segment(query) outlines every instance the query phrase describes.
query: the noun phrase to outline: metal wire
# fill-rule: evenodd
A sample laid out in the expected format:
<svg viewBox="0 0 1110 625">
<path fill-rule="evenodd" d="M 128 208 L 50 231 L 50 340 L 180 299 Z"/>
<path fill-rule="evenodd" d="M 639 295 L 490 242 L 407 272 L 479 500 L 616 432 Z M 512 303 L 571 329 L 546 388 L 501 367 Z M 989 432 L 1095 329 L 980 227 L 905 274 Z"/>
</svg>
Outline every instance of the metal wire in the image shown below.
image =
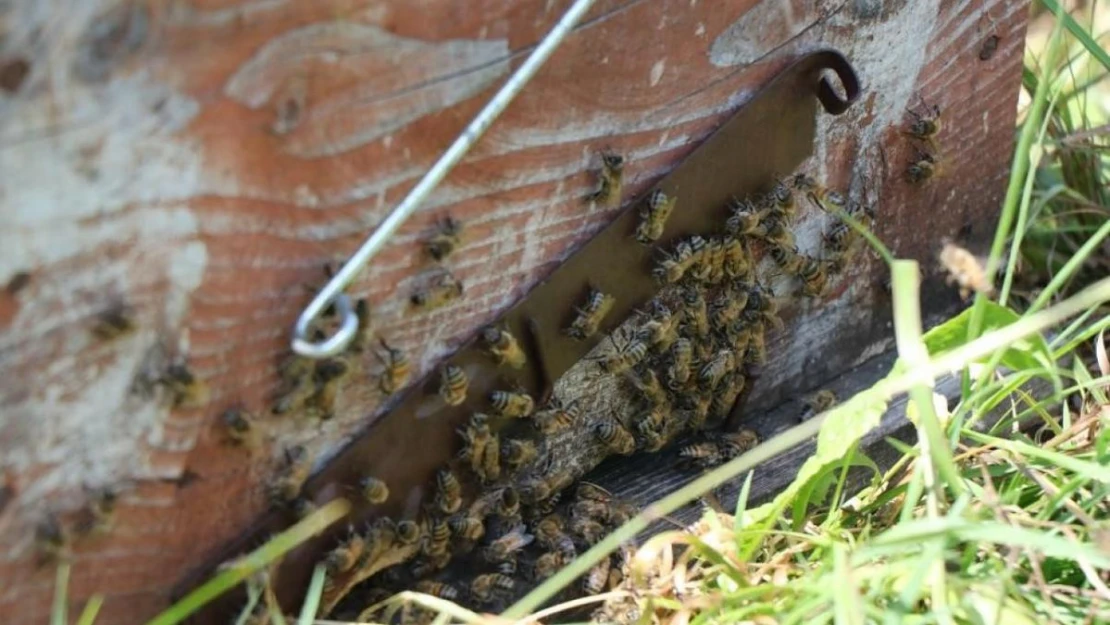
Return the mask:
<svg viewBox="0 0 1110 625">
<path fill-rule="evenodd" d="M 294 352 L 310 358 L 324 358 L 342 351 L 358 331 L 358 320 L 352 309 L 350 299 L 343 291 L 360 271 L 377 253 L 401 225 L 469 150 L 532 78 L 594 2 L 594 0 L 576 0 L 532 53 L 407 196 L 340 269 L 308 305 L 297 320 L 292 345 Z M 310 325 L 333 302 L 342 321 L 337 333 L 322 342 L 310 341 L 307 337 Z"/>
</svg>

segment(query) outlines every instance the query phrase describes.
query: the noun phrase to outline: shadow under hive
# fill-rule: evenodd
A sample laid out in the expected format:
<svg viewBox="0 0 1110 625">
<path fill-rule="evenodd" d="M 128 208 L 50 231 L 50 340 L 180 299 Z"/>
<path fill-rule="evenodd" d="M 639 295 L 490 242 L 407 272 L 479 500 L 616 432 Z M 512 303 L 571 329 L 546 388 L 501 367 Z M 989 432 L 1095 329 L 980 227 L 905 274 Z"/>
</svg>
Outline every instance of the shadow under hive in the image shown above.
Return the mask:
<svg viewBox="0 0 1110 625">
<path fill-rule="evenodd" d="M 384 482 L 390 495 L 357 498 L 348 523 L 291 551 L 270 577 L 283 609 L 294 609 L 316 562 L 326 562 L 330 571 L 321 611 L 351 617 L 386 593 L 412 587 L 494 612 L 609 530 L 636 508 L 580 484 L 574 497 L 561 495 L 607 456 L 655 452 L 691 433 L 702 433 L 701 452 L 689 454 L 694 462 L 712 464 L 745 451 L 758 441 L 744 430 L 713 434 L 730 413 L 740 416 L 745 383 L 759 372 L 764 334 L 778 329 L 777 302 L 785 293 L 774 294 L 760 282 L 769 273 L 789 276 L 798 294 L 815 294 L 859 246 L 828 245 L 830 254 L 799 254 L 789 227 L 804 202 L 863 218 L 870 214 L 803 175 L 782 179 L 812 152 L 817 101 L 831 114 L 841 114 L 858 96 L 859 82 L 847 60 L 832 50 L 802 56 L 773 79 L 680 166 L 624 212 L 480 336 L 473 339 L 401 398 L 397 405 L 299 488 L 299 501 L 312 505 L 360 491 L 368 477 Z M 217 558 L 223 563 L 296 520 L 293 507 L 276 507 Z M 197 616 L 196 622 L 228 622 L 243 601 L 233 596 L 214 603 Z M 577 589 L 601 590 L 622 567 L 615 561 L 607 572 L 595 571 Z M 569 403 L 560 398 L 587 378 L 596 396 Z M 620 160 L 608 157 L 604 172 L 619 183 Z M 845 93 L 843 99 L 821 74 L 835 72 Z M 183 582 L 183 590 L 211 574 L 214 565 Z M 606 402 L 605 395 L 633 397 L 632 401 Z"/>
</svg>

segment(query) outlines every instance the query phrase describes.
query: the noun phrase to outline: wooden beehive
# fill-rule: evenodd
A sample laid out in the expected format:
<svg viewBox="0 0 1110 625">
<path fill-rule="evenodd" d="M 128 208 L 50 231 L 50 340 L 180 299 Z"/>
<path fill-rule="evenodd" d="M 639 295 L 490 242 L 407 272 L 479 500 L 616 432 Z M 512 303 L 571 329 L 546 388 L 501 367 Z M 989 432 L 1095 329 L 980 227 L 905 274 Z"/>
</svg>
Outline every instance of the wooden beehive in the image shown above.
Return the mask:
<svg viewBox="0 0 1110 625">
<path fill-rule="evenodd" d="M 74 545 L 72 599 L 107 594 L 102 623 L 134 622 L 166 606 L 173 583 L 220 548 L 267 505 L 260 486 L 286 446 L 303 442 L 323 460 L 374 418 L 380 399 L 372 384 L 347 386 L 330 422 L 266 417 L 263 444 L 252 454 L 225 445 L 217 416 L 232 405 L 265 411 L 278 384 L 273 365 L 286 352 L 291 324 L 323 276 L 321 266 L 350 252 L 421 175 L 569 4 L 501 0 L 456 9 L 455 3 L 352 2 L 88 2 L 59 14 L 60 5 L 22 0 L 2 9 L 0 49 L 0 172 L 7 225 L 0 237 L 0 412 L 0 461 L 6 494 L 0 512 L 0 614 L 15 622 L 42 621 L 52 590 L 52 568 L 34 566 L 33 529 L 51 511 L 70 519 L 97 487 L 121 489 L 114 529 Z M 1016 1 L 851 3 L 661 2 L 599 3 L 524 93 L 351 290 L 372 302 L 378 331 L 411 354 L 418 376 L 503 310 L 616 214 L 583 202 L 603 148 L 625 153 L 627 197 L 633 198 L 674 167 L 755 90 L 800 52 L 828 45 L 842 50 L 862 75 L 865 97 L 846 117 L 821 124 L 810 171 L 878 207 L 880 236 L 900 255 L 930 262 L 940 237 L 960 232 L 974 240 L 990 232 L 1010 154 L 1025 5 Z M 804 308 L 774 346 L 768 383 L 751 399 L 759 407 L 792 395 L 794 379 L 822 380 L 884 348 L 889 336 L 876 266 L 853 267 L 855 278 L 824 301 Z M 468 239 L 451 268 L 468 286 L 460 302 L 430 315 L 406 315 L 405 300 L 429 272 L 418 245 L 447 211 L 468 224 Z M 908 185 L 901 174 L 913 151 L 900 132 L 918 96 L 944 110 L 944 176 L 923 188 Z M 209 400 L 199 407 L 171 409 L 159 389 L 134 384 L 182 359 L 209 386 Z M 121 304 L 134 311 L 137 330 L 107 343 L 89 333 L 99 316 Z M 991 36 L 999 39 L 993 55 L 980 54 Z"/>
</svg>

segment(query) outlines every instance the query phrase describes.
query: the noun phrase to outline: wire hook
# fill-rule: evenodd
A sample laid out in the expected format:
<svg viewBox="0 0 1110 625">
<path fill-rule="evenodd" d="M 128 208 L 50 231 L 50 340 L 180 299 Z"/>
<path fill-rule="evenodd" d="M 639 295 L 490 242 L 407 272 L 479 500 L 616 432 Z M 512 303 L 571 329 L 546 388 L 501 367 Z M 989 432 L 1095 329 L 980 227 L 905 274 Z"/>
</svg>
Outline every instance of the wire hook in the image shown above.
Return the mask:
<svg viewBox="0 0 1110 625">
<path fill-rule="evenodd" d="M 295 325 L 292 346 L 293 352 L 309 358 L 324 358 L 338 353 L 345 348 L 358 330 L 358 320 L 352 310 L 350 298 L 342 292 L 360 271 L 377 253 L 402 224 L 470 149 L 525 86 L 561 43 L 595 0 L 576 0 L 525 61 L 397 207 L 338 271 L 302 312 Z M 334 303 L 342 322 L 337 332 L 322 342 L 308 340 L 309 327 L 330 303 Z"/>
</svg>

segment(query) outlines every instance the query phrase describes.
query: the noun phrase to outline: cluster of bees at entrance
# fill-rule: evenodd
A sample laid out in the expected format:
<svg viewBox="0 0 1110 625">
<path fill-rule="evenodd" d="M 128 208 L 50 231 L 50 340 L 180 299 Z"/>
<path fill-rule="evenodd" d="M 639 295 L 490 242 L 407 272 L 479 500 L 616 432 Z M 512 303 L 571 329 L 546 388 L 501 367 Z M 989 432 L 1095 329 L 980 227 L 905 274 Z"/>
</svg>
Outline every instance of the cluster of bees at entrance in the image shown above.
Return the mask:
<svg viewBox="0 0 1110 625">
<path fill-rule="evenodd" d="M 803 296 L 819 296 L 827 290 L 830 279 L 860 252 L 862 237 L 839 218 L 824 231 L 819 255 L 800 252 L 791 228 L 803 203 L 867 224 L 873 212 L 803 174 L 779 180 L 767 194 L 735 199 L 722 208 L 719 231 L 683 237 L 661 253 L 651 272 L 659 287 L 658 294 L 595 348 L 582 364 L 596 376 L 618 381 L 634 399 L 622 413 L 593 410 L 555 395 L 544 402 L 517 388 L 498 389 L 477 400 L 469 396 L 469 381 L 464 370 L 448 363 L 438 373 L 437 392 L 446 405 L 482 404 L 458 430 L 458 456 L 436 472 L 417 518 L 379 518 L 366 527 L 352 529 L 322 559 L 328 578 L 324 607 L 361 622 L 429 622 L 434 615 L 409 604 L 391 613 L 375 604 L 396 592 L 411 589 L 492 611 L 502 610 L 515 597 L 551 575 L 636 513 L 636 507 L 579 478 L 607 456 L 657 452 L 681 440 L 679 458 L 700 469 L 725 462 L 758 445 L 758 435 L 750 430 L 722 433 L 718 428 L 766 361 L 766 335 L 784 326 L 778 314 L 780 298 L 757 276 L 772 272 Z M 569 311 L 562 333 L 570 340 L 596 340 L 602 326 L 610 326 L 615 297 L 591 285 Z M 300 491 L 312 464 L 303 449 L 294 447 L 268 489 L 273 503 L 306 511 Z M 645 199 L 633 236 L 640 244 L 656 247 L 679 200 L 658 189 Z M 480 344 L 497 366 L 520 370 L 531 358 L 526 344 L 503 327 L 492 326 L 482 331 Z M 598 593 L 619 584 L 629 564 L 626 549 L 594 566 L 569 593 Z M 409 369 L 405 355 L 379 340 L 385 352 L 379 383 L 383 391 L 394 391 L 407 380 Z M 609 203 L 620 193 L 622 158 L 605 155 L 599 190 L 589 199 Z M 327 358 L 296 374 L 312 382 L 295 396 L 309 404 L 334 377 Z M 390 499 L 389 485 L 372 475 L 363 475 L 357 489 L 366 503 L 377 505 Z M 459 236 L 462 224 L 455 223 L 428 242 L 428 253 L 447 236 Z M 585 439 L 591 453 L 560 453 Z M 575 465 L 562 456 L 589 456 L 589 465 Z M 366 349 L 372 342 L 364 331 L 354 349 Z M 431 300 L 413 297 L 413 305 L 424 306 Z"/>
</svg>

